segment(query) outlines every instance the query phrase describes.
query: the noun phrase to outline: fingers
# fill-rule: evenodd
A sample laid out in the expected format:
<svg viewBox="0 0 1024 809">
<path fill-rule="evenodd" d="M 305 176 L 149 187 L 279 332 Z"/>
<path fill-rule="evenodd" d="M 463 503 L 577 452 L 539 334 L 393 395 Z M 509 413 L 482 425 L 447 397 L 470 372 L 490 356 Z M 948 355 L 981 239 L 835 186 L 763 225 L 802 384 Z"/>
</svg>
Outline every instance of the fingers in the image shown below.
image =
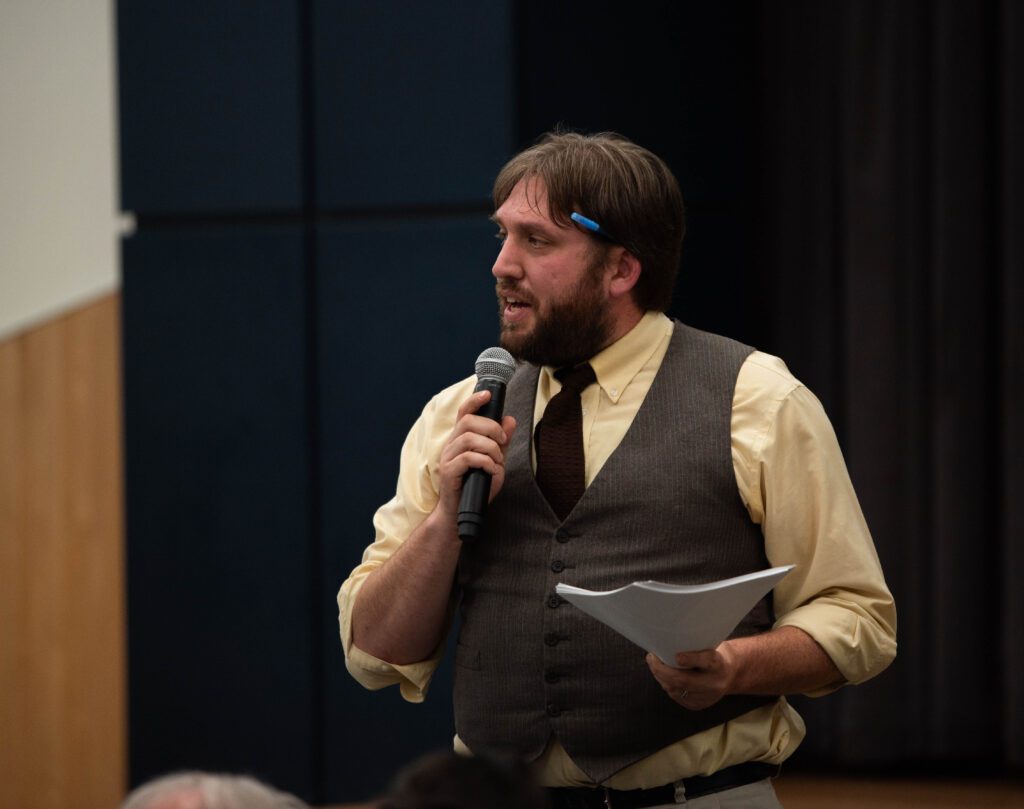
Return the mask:
<svg viewBox="0 0 1024 809">
<path fill-rule="evenodd" d="M 476 415 L 478 410 L 490 400 L 491 395 L 489 391 L 483 390 L 472 394 L 458 409 L 456 423 L 451 436 L 452 439 L 463 433 L 470 432 L 485 436 L 502 445 L 506 444 L 509 437 L 505 429 L 506 421 L 512 417 L 506 417 L 499 422 L 485 416 Z M 515 419 L 511 419 L 513 426 Z"/>
<path fill-rule="evenodd" d="M 454 514 L 464 475 L 471 469 L 479 469 L 492 476 L 491 497 L 495 496 L 503 484 L 504 474 L 505 450 L 515 429 L 516 421 L 512 416 L 506 416 L 499 422 L 484 416 L 477 415 L 477 411 L 490 399 L 490 391 L 481 391 L 473 393 L 459 408 L 457 421 L 441 453 L 440 464 L 441 485 L 440 489 L 441 501 L 447 511 Z"/>
<path fill-rule="evenodd" d="M 504 466 L 504 451 L 509 439 L 509 435 L 502 425 L 490 419 L 467 414 L 459 421 L 442 451 L 441 460 L 442 466 L 449 466 L 452 474 L 461 475 L 470 468 L 478 468 L 494 475 Z"/>
<path fill-rule="evenodd" d="M 464 417 L 474 414 L 491 399 L 490 391 L 485 390 L 473 393 L 457 410 L 456 429 Z M 517 423 L 514 417 L 506 415 L 501 420 L 500 424 L 488 418 L 483 419 L 491 424 L 499 425 L 510 439 Z"/>
<path fill-rule="evenodd" d="M 703 651 L 681 652 L 676 655 L 676 661 L 679 667 L 686 669 L 710 669 L 718 665 L 720 661 L 717 651 L 713 650 L 701 650 Z"/>
<path fill-rule="evenodd" d="M 488 474 L 494 474 L 505 466 L 505 453 L 501 446 L 504 442 L 503 437 L 492 437 L 474 432 L 465 432 L 458 435 L 453 435 L 441 453 L 441 467 L 450 467 L 449 471 L 456 475 L 464 475 L 468 469 L 481 469 Z"/>
<path fill-rule="evenodd" d="M 467 399 L 461 404 L 457 412 L 456 422 L 461 421 L 464 416 L 474 414 L 485 404 L 491 399 L 491 393 L 487 389 L 480 391 L 476 391 Z"/>
<path fill-rule="evenodd" d="M 717 672 L 717 663 L 712 652 L 683 653 L 677 657 L 685 657 L 692 662 L 696 658 L 709 665 L 697 667 L 674 668 L 665 664 L 654 654 L 648 653 L 645 659 L 653 675 L 668 696 L 683 707 L 692 710 L 701 710 L 715 704 L 725 695 L 724 682 Z"/>
<path fill-rule="evenodd" d="M 696 692 L 697 686 L 693 677 L 686 672 L 666 666 L 655 654 L 647 653 L 646 661 L 653 675 L 667 695 L 682 706 L 691 709 L 695 709 L 695 696 L 691 699 L 691 690 Z"/>
</svg>

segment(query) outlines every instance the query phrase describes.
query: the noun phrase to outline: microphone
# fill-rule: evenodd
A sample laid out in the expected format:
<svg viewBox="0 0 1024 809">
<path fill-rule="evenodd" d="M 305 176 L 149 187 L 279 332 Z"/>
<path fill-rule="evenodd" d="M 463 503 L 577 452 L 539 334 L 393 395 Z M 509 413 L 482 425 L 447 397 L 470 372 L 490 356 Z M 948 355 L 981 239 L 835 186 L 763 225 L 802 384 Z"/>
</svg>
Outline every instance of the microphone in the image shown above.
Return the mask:
<svg viewBox="0 0 1024 809">
<path fill-rule="evenodd" d="M 483 351 L 476 360 L 475 369 L 478 381 L 473 392 L 490 391 L 491 397 L 476 413 L 500 422 L 503 413 L 506 385 L 515 372 L 515 360 L 509 352 L 499 347 L 492 347 Z M 464 476 L 459 505 L 458 522 L 458 535 L 462 541 L 474 539 L 482 532 L 483 519 L 489 499 L 491 475 L 483 470 L 475 468 L 469 470 Z"/>
</svg>

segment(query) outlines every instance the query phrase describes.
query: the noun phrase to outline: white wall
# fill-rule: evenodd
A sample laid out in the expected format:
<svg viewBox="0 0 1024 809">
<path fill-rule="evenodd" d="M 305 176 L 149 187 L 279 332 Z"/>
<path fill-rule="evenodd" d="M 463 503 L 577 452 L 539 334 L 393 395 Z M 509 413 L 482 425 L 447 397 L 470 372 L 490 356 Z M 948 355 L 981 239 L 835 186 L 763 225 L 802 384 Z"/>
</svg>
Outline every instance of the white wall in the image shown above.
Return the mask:
<svg viewBox="0 0 1024 809">
<path fill-rule="evenodd" d="M 0 0 L 0 339 L 119 287 L 116 113 L 114 15 L 113 0 Z"/>
</svg>

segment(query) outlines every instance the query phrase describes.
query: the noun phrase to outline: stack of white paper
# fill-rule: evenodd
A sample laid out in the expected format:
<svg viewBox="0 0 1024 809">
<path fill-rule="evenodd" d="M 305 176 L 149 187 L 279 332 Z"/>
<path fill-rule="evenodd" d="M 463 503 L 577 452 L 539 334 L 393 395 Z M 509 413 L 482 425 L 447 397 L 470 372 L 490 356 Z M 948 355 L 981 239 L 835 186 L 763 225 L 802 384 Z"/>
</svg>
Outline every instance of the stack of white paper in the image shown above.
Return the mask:
<svg viewBox="0 0 1024 809">
<path fill-rule="evenodd" d="M 712 649 L 725 639 L 759 600 L 795 566 L 787 565 L 702 585 L 672 585 L 653 581 L 635 582 L 615 590 L 599 592 L 559 583 L 555 592 L 593 617 L 601 621 L 644 649 L 652 652 L 668 665 L 676 667 L 675 657 L 678 652 Z"/>
</svg>

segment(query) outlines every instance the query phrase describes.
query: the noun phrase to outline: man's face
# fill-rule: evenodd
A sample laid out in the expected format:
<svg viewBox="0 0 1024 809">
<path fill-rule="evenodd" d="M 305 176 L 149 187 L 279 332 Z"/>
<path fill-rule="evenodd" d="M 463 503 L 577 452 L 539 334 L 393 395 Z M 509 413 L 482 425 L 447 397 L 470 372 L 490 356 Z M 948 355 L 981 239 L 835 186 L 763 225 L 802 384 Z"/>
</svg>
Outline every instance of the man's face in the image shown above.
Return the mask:
<svg viewBox="0 0 1024 809">
<path fill-rule="evenodd" d="M 502 346 L 516 357 L 535 364 L 562 367 L 587 360 L 608 344 L 611 330 L 604 267 L 606 252 L 593 239 L 575 227 L 560 227 L 549 218 L 546 193 L 542 180 L 527 177 L 520 181 L 493 217 L 498 226 L 502 246 L 492 271 L 497 281 Z"/>
</svg>

